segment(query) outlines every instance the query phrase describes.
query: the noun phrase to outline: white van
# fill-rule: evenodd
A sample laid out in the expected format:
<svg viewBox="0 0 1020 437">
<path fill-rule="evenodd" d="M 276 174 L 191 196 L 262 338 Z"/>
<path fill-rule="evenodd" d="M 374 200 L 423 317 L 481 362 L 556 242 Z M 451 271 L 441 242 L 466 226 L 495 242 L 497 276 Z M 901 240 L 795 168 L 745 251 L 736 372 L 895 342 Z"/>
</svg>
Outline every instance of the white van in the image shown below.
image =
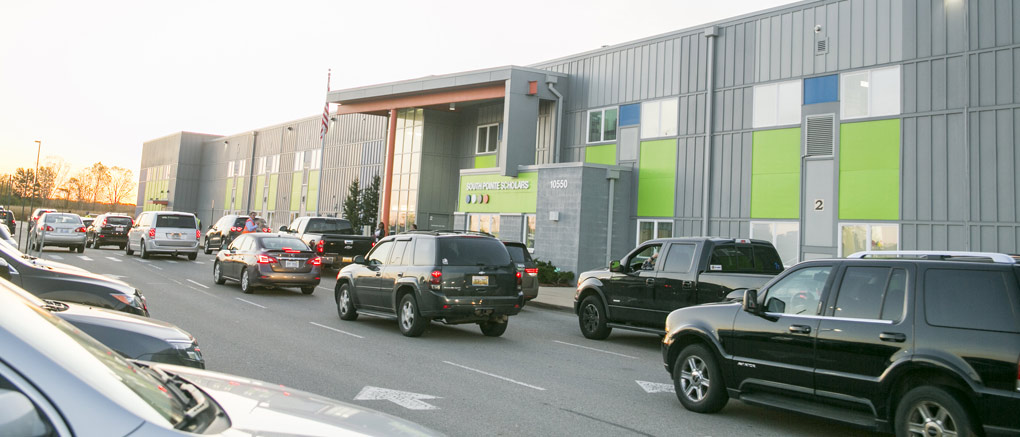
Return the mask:
<svg viewBox="0 0 1020 437">
<path fill-rule="evenodd" d="M 187 254 L 189 260 L 195 260 L 197 256 L 201 234 L 197 224 L 197 219 L 194 214 L 184 212 L 168 211 L 149 211 L 140 214 L 128 234 L 128 241 L 125 249 L 126 255 L 132 255 L 135 250 L 139 250 L 141 258 L 146 259 L 153 254 L 169 254 L 175 257 L 179 254 Z"/>
</svg>

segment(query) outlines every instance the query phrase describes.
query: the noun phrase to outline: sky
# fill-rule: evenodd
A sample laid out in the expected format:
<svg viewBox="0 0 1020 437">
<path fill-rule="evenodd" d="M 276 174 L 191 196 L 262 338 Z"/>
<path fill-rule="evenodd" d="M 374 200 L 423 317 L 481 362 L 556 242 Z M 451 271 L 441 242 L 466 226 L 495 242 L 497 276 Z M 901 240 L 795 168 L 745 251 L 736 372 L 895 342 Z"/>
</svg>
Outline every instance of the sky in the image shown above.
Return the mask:
<svg viewBox="0 0 1020 437">
<path fill-rule="evenodd" d="M 325 98 L 327 69 L 332 69 L 332 90 L 508 65 L 528 65 L 703 24 L 785 4 L 791 0 L 553 1 L 357 1 L 177 1 L 17 1 L 9 0 L 0 5 L 0 174 L 12 173 L 17 167 L 34 167 L 39 139 L 42 159 L 59 156 L 71 165 L 72 173 L 97 161 L 138 171 L 143 142 L 181 131 L 228 135 L 321 113 Z"/>
</svg>

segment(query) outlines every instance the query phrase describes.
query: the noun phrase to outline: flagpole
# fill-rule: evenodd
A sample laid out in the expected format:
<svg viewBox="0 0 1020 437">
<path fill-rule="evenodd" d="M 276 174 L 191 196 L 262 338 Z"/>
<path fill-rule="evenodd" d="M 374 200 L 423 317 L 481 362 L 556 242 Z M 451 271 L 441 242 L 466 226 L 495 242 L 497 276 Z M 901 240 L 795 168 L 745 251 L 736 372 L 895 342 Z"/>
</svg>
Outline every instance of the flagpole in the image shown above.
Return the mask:
<svg viewBox="0 0 1020 437">
<path fill-rule="evenodd" d="M 322 197 L 322 193 L 324 185 L 324 172 L 325 174 L 324 163 L 326 138 L 325 138 L 328 131 L 329 119 L 329 110 L 328 93 L 330 89 L 331 70 L 329 68 L 327 78 L 327 93 L 323 116 L 321 132 L 320 161 L 319 171 L 320 175 L 318 183 L 317 191 L 316 216 L 320 216 Z"/>
</svg>

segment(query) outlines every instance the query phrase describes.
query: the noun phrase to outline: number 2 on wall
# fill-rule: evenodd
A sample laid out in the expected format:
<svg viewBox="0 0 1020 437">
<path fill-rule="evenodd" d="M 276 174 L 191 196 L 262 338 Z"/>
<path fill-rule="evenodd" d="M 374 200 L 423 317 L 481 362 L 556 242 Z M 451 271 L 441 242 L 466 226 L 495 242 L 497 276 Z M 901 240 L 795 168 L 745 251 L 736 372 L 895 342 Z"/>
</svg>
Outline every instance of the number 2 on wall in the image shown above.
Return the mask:
<svg viewBox="0 0 1020 437">
<path fill-rule="evenodd" d="M 824 209 L 824 204 L 823 199 L 815 199 L 814 202 L 814 210 L 817 211 L 823 211 Z"/>
</svg>

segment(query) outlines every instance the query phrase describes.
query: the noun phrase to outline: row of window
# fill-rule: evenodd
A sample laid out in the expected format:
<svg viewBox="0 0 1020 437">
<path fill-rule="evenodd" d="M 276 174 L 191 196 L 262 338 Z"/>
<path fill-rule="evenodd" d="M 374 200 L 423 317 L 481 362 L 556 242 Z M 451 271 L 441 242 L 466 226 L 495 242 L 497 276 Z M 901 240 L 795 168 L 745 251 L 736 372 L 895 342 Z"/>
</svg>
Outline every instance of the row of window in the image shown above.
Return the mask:
<svg viewBox="0 0 1020 437">
<path fill-rule="evenodd" d="M 171 165 L 167 165 L 157 166 L 148 168 L 146 172 L 146 181 L 160 180 L 169 179 L 171 171 Z"/>
<path fill-rule="evenodd" d="M 471 213 L 467 215 L 467 229 L 471 231 L 490 233 L 497 238 L 500 238 L 500 214 L 496 213 L 488 214 Z M 522 231 L 521 240 L 530 249 L 534 249 L 536 222 L 536 214 L 523 214 L 524 226 Z"/>
<path fill-rule="evenodd" d="M 294 171 L 300 171 L 306 169 L 319 169 L 321 165 L 321 149 L 313 149 L 315 150 L 299 151 L 295 153 L 294 167 Z M 280 154 L 269 156 L 263 156 L 255 158 L 255 168 L 256 174 L 278 173 L 280 166 Z M 244 174 L 247 162 L 246 158 L 233 161 L 228 161 L 226 177 L 242 176 Z M 165 166 L 168 174 L 169 166 Z"/>
</svg>

